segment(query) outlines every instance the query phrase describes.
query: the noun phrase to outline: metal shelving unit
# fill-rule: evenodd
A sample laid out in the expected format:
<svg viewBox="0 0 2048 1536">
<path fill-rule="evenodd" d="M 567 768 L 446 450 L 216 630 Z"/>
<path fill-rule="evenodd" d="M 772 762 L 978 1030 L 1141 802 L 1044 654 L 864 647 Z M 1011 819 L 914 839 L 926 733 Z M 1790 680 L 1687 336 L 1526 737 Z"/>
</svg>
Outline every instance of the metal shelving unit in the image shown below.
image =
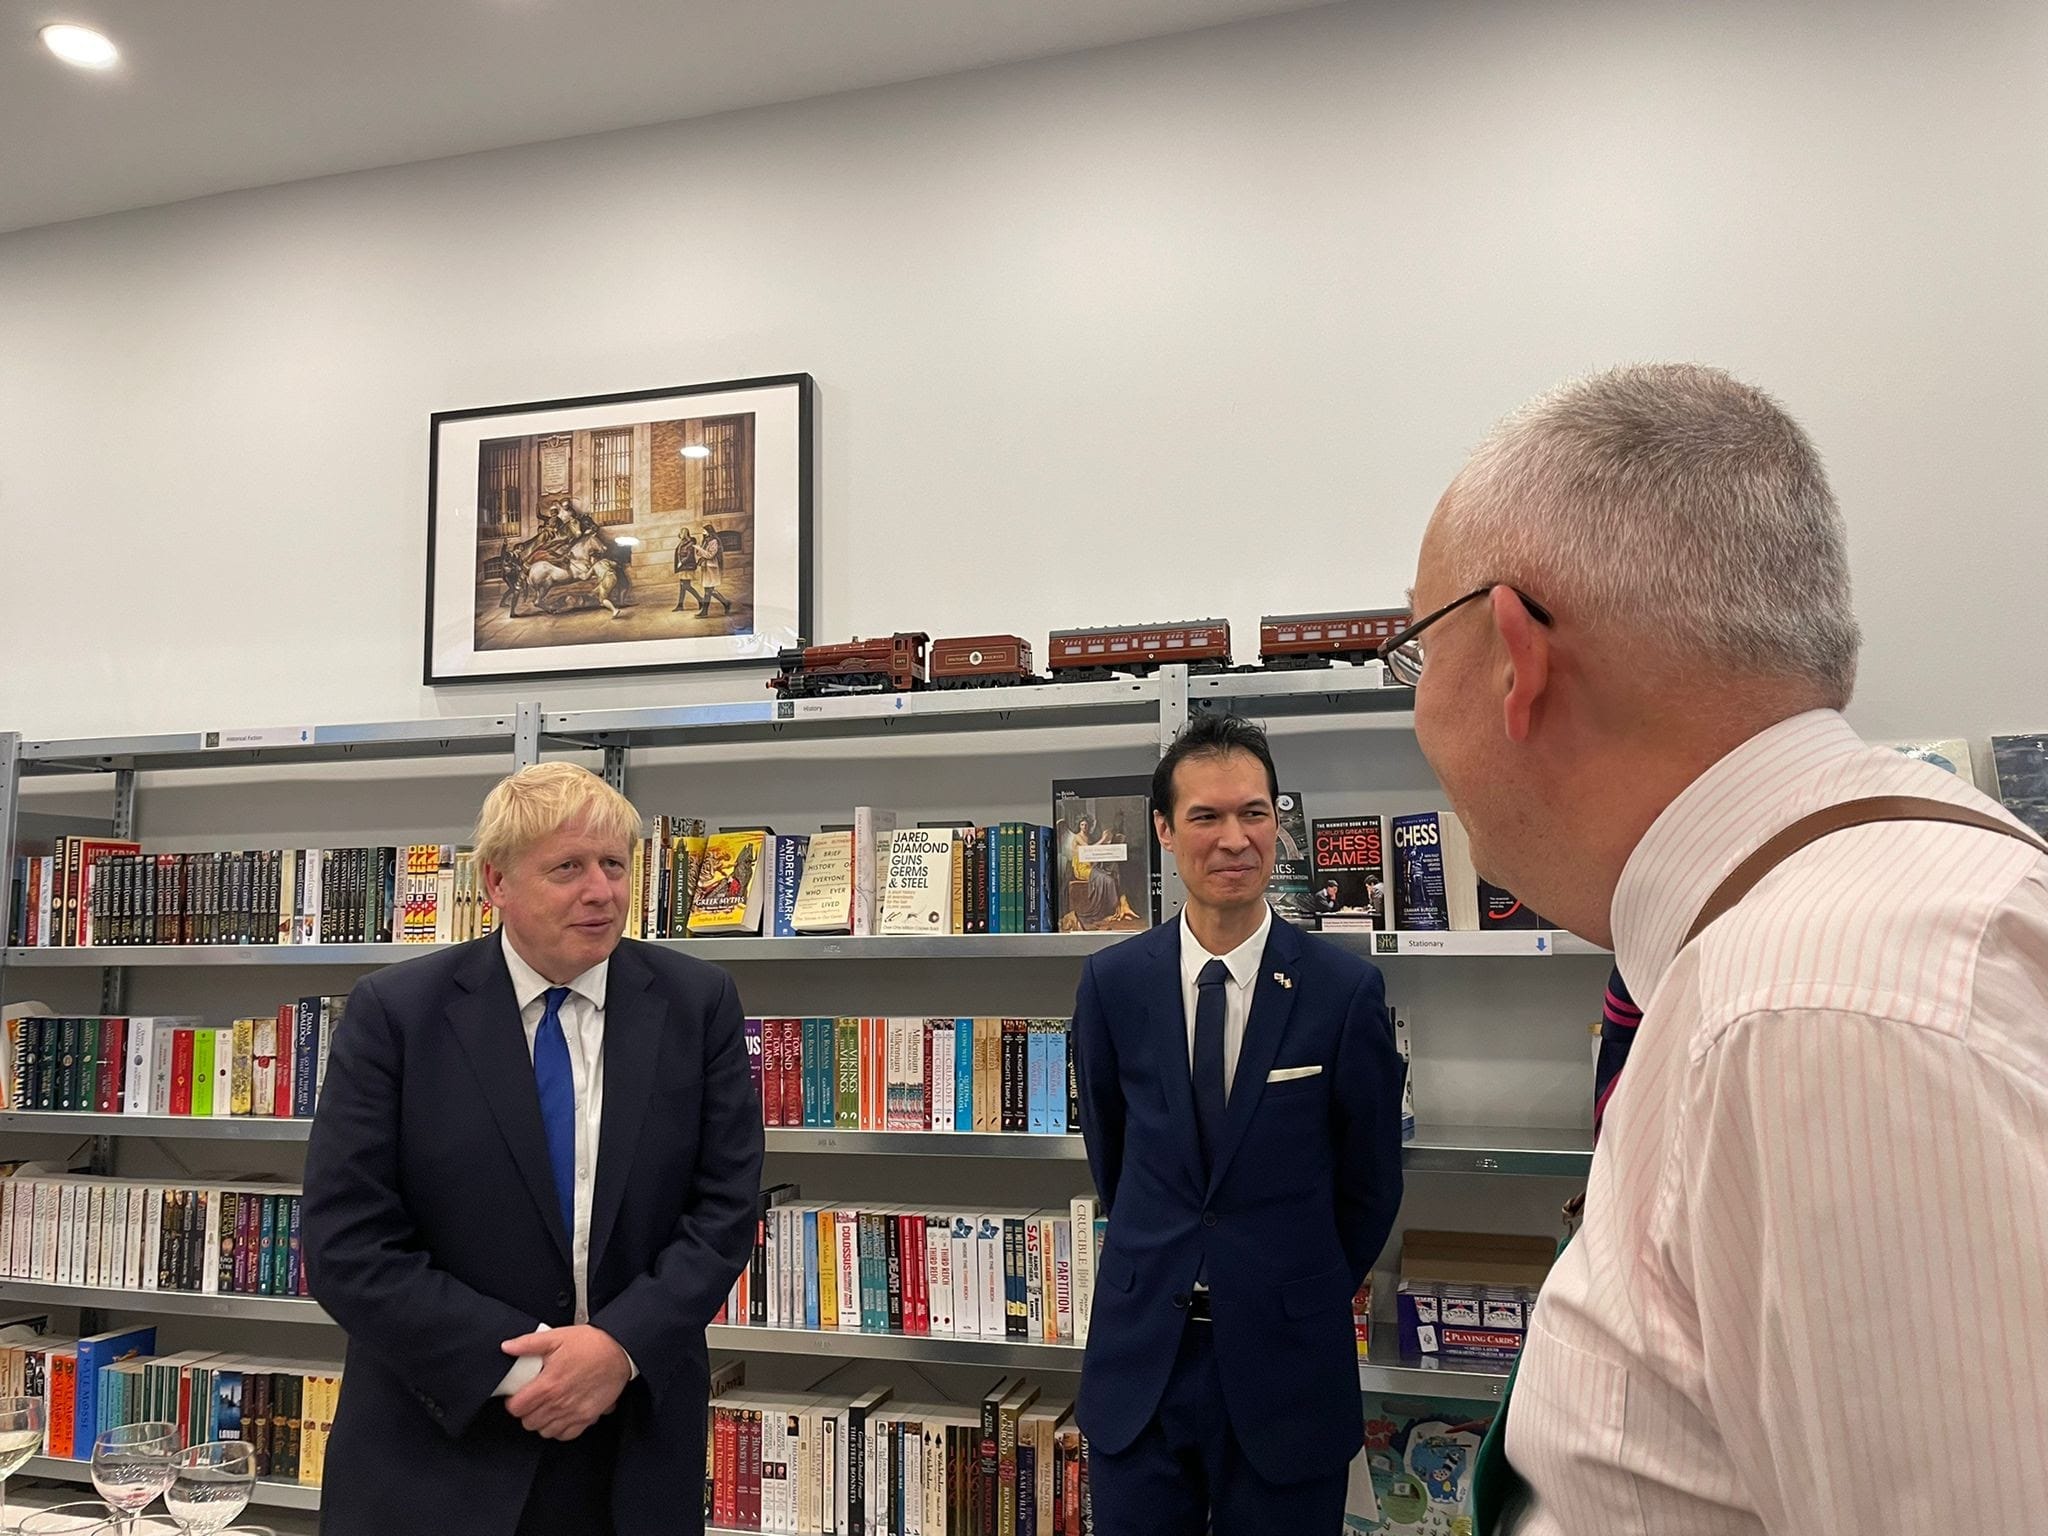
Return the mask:
<svg viewBox="0 0 2048 1536">
<path fill-rule="evenodd" d="M 237 1141 L 302 1142 L 308 1139 L 311 1119 L 291 1117 L 202 1117 L 182 1115 L 106 1114 L 90 1112 L 0 1111 L 0 1132 L 88 1137 Z"/>
<path fill-rule="evenodd" d="M 768 753 L 798 744 L 1024 730 L 1103 729 L 1132 733 L 1163 748 L 1194 711 L 1219 710 L 1273 717 L 1332 717 L 1347 729 L 1412 730 L 1413 692 L 1383 685 L 1378 665 L 1276 673 L 1231 673 L 1190 677 L 1176 666 L 1144 679 L 805 701 L 758 697 L 717 704 L 547 713 L 535 702 L 501 713 L 438 720 L 32 741 L 0 731 L 0 883 L 12 873 L 23 777 L 111 775 L 112 815 L 94 828 L 117 837 L 133 833 L 137 774 L 157 771 L 499 757 L 507 768 L 538 762 L 547 751 L 601 751 L 607 780 L 624 789 L 629 751 L 730 743 Z M 886 963 L 1040 962 L 1070 966 L 1125 937 L 1108 933 L 881 938 L 663 940 L 664 946 L 735 967 L 857 960 Z M 100 970 L 103 1012 L 123 1011 L 128 973 L 137 968 L 371 968 L 420 956 L 431 947 L 394 944 L 4 948 L 0 968 Z M 995 1366 L 1064 1373 L 1078 1371 L 1081 1352 L 1075 1345 L 713 1325 L 707 1342 L 722 1351 Z M 1582 1178 L 1591 1160 L 1586 1132 L 1425 1125 L 1403 1156 L 1411 1172 Z M 779 1154 L 948 1158 L 1077 1163 L 1085 1158 L 1080 1137 L 768 1129 L 768 1149 Z M 93 1138 L 95 1168 L 107 1172 L 120 1139 L 304 1142 L 307 1120 L 68 1114 L 0 1111 L 0 1132 Z M 331 1327 L 329 1316 L 311 1299 L 108 1289 L 0 1279 L 0 1298 L 111 1313 L 181 1315 Z M 1568 934 L 1355 934 L 1324 935 L 1355 954 L 1402 963 L 1601 954 Z M 1362 1388 L 1489 1401 L 1499 1398 L 1506 1371 L 1443 1369 L 1397 1358 L 1394 1329 L 1381 1327 L 1359 1372 Z M 318 1489 L 260 1484 L 256 1503 L 316 1509 Z M 40 1458 L 25 1470 L 38 1476 L 86 1480 L 81 1465 Z M 1178 881 L 1170 867 L 1163 874 L 1168 907 L 1177 905 Z"/>
<path fill-rule="evenodd" d="M 224 1295 L 73 1285 L 0 1278 L 0 1299 L 126 1313 L 214 1317 L 311 1325 L 332 1325 L 332 1318 L 311 1298 Z"/>
<path fill-rule="evenodd" d="M 321 1504 L 319 1487 L 260 1479 L 254 1485 L 250 1501 L 252 1505 L 299 1510 L 317 1510 Z M 37 1456 L 24 1463 L 17 1476 L 88 1485 L 92 1482 L 90 1462 L 73 1459 Z M 144 1517 L 143 1528 L 148 1528 L 150 1517 Z"/>
</svg>

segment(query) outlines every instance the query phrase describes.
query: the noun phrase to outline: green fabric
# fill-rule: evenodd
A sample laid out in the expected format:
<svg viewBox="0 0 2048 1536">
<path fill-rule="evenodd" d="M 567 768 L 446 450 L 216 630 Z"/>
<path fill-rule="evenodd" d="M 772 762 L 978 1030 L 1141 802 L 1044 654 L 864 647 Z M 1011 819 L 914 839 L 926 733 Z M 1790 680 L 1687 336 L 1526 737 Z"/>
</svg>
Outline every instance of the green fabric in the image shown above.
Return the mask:
<svg viewBox="0 0 2048 1536">
<path fill-rule="evenodd" d="M 1504 1386 L 1497 1411 L 1476 1456 L 1473 1475 L 1472 1516 L 1475 1536 L 1506 1536 L 1501 1523 L 1505 1511 L 1520 1504 L 1528 1486 L 1509 1460 L 1505 1445 L 1506 1428 L 1511 1401 L 1521 1361 L 1519 1354 Z M 1561 1255 L 1572 1239 L 1569 1234 L 1559 1242 L 1557 1253 Z"/>
</svg>

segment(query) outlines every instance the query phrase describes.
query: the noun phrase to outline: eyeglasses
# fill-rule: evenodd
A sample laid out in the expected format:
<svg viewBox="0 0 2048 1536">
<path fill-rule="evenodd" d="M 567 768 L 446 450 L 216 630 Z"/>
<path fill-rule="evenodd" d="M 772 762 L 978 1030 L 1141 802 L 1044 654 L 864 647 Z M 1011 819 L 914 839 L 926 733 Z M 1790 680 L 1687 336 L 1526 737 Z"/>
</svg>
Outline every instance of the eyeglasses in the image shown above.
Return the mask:
<svg viewBox="0 0 2048 1536">
<path fill-rule="evenodd" d="M 1499 583 L 1490 583 L 1469 592 L 1408 625 L 1377 647 L 1377 653 L 1395 683 L 1408 687 L 1418 686 L 1424 665 L 1424 648 L 1420 637 L 1425 630 L 1460 607 L 1490 594 Z M 1546 627 L 1555 625 L 1551 613 L 1528 595 L 1517 588 L 1510 587 L 1534 619 Z"/>
</svg>

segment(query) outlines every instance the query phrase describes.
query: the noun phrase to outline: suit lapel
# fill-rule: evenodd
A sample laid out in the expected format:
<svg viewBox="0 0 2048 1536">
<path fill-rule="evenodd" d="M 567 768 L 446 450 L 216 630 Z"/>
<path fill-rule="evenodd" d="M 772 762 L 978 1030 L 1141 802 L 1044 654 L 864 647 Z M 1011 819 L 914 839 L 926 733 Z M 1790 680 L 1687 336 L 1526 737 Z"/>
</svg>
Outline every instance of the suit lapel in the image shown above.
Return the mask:
<svg viewBox="0 0 2048 1536">
<path fill-rule="evenodd" d="M 474 946 L 473 955 L 455 975 L 459 990 L 446 1010 L 481 1090 L 484 1100 L 565 1262 L 570 1259 L 570 1238 L 563 1228 L 541 1116 L 533 1063 L 524 1035 L 520 1011 L 502 951 L 502 935 Z"/>
<path fill-rule="evenodd" d="M 1141 993 L 1147 998 L 1150 1017 L 1149 1037 L 1157 1044 L 1169 1121 L 1178 1128 L 1191 1185 L 1198 1189 L 1203 1185 L 1201 1149 L 1197 1132 L 1189 1054 L 1188 1024 L 1182 994 L 1180 963 L 1180 923 L 1178 919 L 1157 929 L 1147 978 Z"/>
<path fill-rule="evenodd" d="M 1255 981 L 1250 1009 L 1228 1100 L 1225 1135 L 1213 1164 L 1209 1186 L 1211 1194 L 1220 1187 L 1230 1163 L 1251 1122 L 1277 1056 L 1297 994 L 1294 986 L 1281 984 L 1280 976 L 1292 982 L 1301 946 L 1294 928 L 1275 914 Z"/>
<path fill-rule="evenodd" d="M 654 975 L 644 959 L 624 942 L 613 953 L 607 977 L 604 1040 L 604 1104 L 591 1216 L 590 1263 L 594 1274 L 621 1206 L 654 1083 L 666 1010 L 665 999 L 649 990 Z"/>
</svg>

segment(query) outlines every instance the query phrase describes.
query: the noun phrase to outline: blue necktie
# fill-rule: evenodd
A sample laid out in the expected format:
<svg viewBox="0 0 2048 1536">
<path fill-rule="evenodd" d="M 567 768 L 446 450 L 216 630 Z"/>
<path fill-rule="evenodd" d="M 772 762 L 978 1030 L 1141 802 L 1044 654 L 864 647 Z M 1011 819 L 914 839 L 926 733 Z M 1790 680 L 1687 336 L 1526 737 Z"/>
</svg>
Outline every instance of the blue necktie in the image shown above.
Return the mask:
<svg viewBox="0 0 2048 1536">
<path fill-rule="evenodd" d="M 533 1059 L 542 1121 L 566 1238 L 574 1243 L 575 1139 L 576 1098 L 570 1058 L 559 1010 L 571 991 L 566 987 L 552 987 L 545 994 L 545 1009 L 535 1036 Z"/>
<path fill-rule="evenodd" d="M 1193 1062 L 1193 1084 L 1198 1138 L 1205 1172 L 1210 1170 L 1224 1130 L 1226 1105 L 1224 1040 L 1226 1008 L 1224 988 L 1230 973 L 1221 959 L 1210 959 L 1198 975 Z"/>
</svg>

